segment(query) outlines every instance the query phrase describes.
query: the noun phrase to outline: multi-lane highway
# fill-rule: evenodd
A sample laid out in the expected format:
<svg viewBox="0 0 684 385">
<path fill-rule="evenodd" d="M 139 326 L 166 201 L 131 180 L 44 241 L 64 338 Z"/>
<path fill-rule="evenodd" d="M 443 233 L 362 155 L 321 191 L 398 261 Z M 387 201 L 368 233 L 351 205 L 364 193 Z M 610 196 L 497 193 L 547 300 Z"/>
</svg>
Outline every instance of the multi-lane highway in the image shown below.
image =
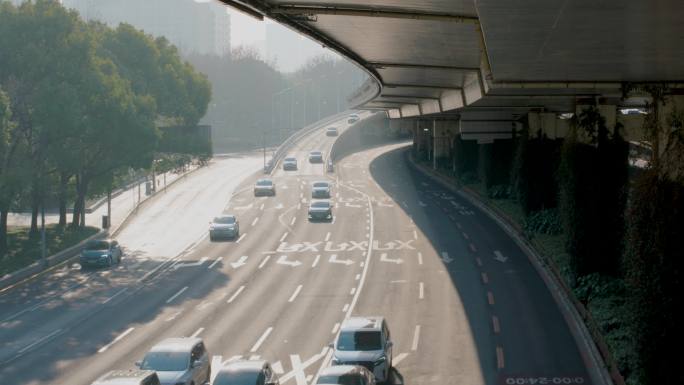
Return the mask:
<svg viewBox="0 0 684 385">
<path fill-rule="evenodd" d="M 312 384 L 321 368 L 329 364 L 331 353 L 326 346 L 333 340 L 343 319 L 352 315 L 384 315 L 388 320 L 394 343 L 394 369 L 391 382 L 413 384 L 497 384 L 590 383 L 585 364 L 566 323 L 547 288 L 525 256 L 508 236 L 481 212 L 410 168 L 406 161 L 406 144 L 396 144 L 361 150 L 339 161 L 334 174 L 326 174 L 324 164 L 308 164 L 307 155 L 310 150 L 328 152 L 336 137 L 326 137 L 324 127 L 299 141 L 290 153 L 299 159 L 299 171 L 273 170 L 277 196 L 254 198 L 251 186 L 260 175 L 261 158 L 237 158 L 218 161 L 171 187 L 167 193 L 154 199 L 131 220 L 118 238 L 128 251 L 123 264 L 111 270 L 82 272 L 72 265 L 0 294 L 0 383 L 86 385 L 108 370 L 132 368 L 152 345 L 169 336 L 200 336 L 211 353 L 214 373 L 226 361 L 257 356 L 271 361 L 283 384 Z M 311 181 L 331 180 L 334 220 L 328 223 L 309 223 L 307 217 Z M 213 216 L 225 212 L 239 216 L 241 235 L 236 241 L 208 242 L 207 225 Z M 346 130 L 346 121 L 336 125 Z"/>
</svg>

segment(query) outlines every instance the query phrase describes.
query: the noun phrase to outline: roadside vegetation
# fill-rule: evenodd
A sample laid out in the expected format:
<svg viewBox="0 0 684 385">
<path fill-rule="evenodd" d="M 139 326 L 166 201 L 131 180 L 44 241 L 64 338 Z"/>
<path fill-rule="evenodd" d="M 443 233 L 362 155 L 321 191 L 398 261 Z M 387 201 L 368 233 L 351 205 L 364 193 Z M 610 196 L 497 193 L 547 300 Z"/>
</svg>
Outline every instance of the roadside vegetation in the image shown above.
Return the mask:
<svg viewBox="0 0 684 385">
<path fill-rule="evenodd" d="M 91 197 L 100 196 L 125 182 L 142 174 L 160 172 L 181 167 L 194 157 L 208 158 L 211 154 L 210 135 L 197 139 L 197 124 L 206 113 L 211 97 L 211 88 L 207 78 L 181 59 L 175 47 L 163 38 L 153 38 L 125 23 L 113 28 L 97 22 L 84 23 L 77 13 L 63 8 L 57 1 L 39 0 L 15 6 L 8 2 L 0 2 L 0 259 L 3 271 L 33 258 L 33 251 L 26 242 L 37 237 L 38 214 L 45 206 L 59 208 L 59 225 L 51 229 L 50 250 L 73 243 L 90 232 L 84 225 L 86 201 Z M 8 237 L 7 218 L 9 211 L 30 208 L 32 221 L 29 229 L 14 229 Z M 66 230 L 67 225 L 81 230 Z"/>
<path fill-rule="evenodd" d="M 684 219 L 684 156 L 684 136 L 681 129 L 672 131 L 668 127 L 681 127 L 682 115 L 675 110 L 666 118 L 658 111 L 670 101 L 661 88 L 648 85 L 639 91 L 651 93 L 654 101 L 644 122 L 645 133 L 653 142 L 667 143 L 667 149 L 653 148 L 649 168 L 642 170 L 629 167 L 629 144 L 621 137 L 621 127 L 607 127 L 596 106 L 589 106 L 573 120 L 570 135 L 564 139 L 552 139 L 526 129 L 512 141 L 502 141 L 484 145 L 455 138 L 449 158 L 440 159 L 439 169 L 510 219 L 550 264 L 552 270 L 571 291 L 578 309 L 608 364 L 614 378 L 631 385 L 669 384 L 682 383 L 682 374 L 672 368 L 677 367 L 679 343 L 683 340 L 681 315 L 683 284 L 681 279 L 683 259 L 681 244 Z M 427 153 L 413 153 L 418 160 L 428 163 Z"/>
</svg>

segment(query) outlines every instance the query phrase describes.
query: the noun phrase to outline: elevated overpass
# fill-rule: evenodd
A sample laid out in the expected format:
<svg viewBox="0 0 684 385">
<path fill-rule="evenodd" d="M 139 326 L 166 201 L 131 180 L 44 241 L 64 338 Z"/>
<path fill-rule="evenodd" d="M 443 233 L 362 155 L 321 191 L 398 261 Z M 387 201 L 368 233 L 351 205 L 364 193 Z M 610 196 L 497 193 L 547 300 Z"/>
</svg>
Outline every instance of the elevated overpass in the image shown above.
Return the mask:
<svg viewBox="0 0 684 385">
<path fill-rule="evenodd" d="M 464 139 L 477 139 L 481 144 L 510 137 L 516 122 L 525 117 L 549 136 L 564 136 L 568 127 L 559 117 L 574 113 L 584 104 L 599 104 L 609 124 L 619 121 L 626 128 L 630 140 L 641 140 L 642 117 L 638 114 L 622 116 L 619 112 L 622 108 L 642 107 L 650 100 L 646 94 L 623 98 L 624 85 L 632 83 L 660 83 L 676 95 L 684 85 L 684 29 L 684 7 L 676 0 L 641 1 L 635 0 L 576 1 L 566 0 L 522 0 L 516 1 L 478 0 L 220 0 L 258 18 L 268 17 L 306 35 L 355 62 L 370 75 L 370 79 L 350 99 L 357 108 L 386 111 L 390 118 L 404 120 L 396 123 L 412 127 L 417 133 L 429 132 L 435 153 L 439 157 L 441 139 L 461 134 Z"/>
</svg>

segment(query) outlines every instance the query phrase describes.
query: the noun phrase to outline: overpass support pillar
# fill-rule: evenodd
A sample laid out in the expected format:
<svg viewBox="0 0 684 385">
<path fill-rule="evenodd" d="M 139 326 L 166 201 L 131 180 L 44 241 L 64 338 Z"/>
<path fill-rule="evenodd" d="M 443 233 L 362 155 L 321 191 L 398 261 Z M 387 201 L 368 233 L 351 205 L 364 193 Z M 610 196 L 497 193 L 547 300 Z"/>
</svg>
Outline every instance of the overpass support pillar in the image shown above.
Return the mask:
<svg viewBox="0 0 684 385">
<path fill-rule="evenodd" d="M 433 165 L 433 169 L 437 169 L 441 165 L 447 165 L 452 155 L 452 144 L 455 137 L 458 132 L 459 126 L 457 120 L 432 120 L 431 134 L 432 138 L 433 158 L 432 156 Z"/>
</svg>

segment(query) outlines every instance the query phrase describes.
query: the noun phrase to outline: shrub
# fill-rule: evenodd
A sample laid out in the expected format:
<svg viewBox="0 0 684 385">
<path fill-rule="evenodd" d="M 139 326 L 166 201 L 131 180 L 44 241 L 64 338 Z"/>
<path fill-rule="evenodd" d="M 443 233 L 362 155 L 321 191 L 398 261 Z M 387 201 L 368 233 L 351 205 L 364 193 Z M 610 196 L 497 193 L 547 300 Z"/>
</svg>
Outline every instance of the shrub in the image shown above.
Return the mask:
<svg viewBox="0 0 684 385">
<path fill-rule="evenodd" d="M 559 218 L 557 209 L 547 209 L 534 212 L 528 215 L 523 223 L 523 227 L 526 232 L 532 233 L 554 235 L 560 234 L 562 231 L 562 225 Z"/>
</svg>

